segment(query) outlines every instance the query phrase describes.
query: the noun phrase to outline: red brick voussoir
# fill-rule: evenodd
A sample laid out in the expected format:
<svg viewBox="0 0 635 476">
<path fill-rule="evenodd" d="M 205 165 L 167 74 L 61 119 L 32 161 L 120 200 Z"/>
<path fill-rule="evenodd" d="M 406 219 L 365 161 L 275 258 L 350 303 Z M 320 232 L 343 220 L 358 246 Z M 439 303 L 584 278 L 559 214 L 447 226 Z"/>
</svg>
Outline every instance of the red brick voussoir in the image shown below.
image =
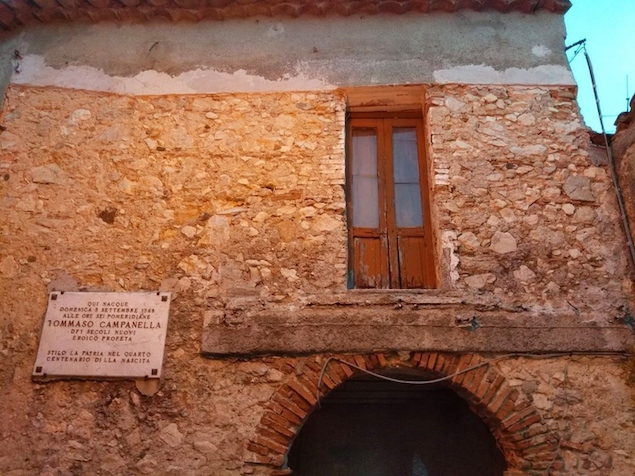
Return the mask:
<svg viewBox="0 0 635 476">
<path fill-rule="evenodd" d="M 267 410 L 261 419 L 247 447 L 244 459 L 244 474 L 281 475 L 286 455 L 302 425 L 319 405 L 318 390 L 320 399 L 342 383 L 361 372 L 358 368 L 379 373 L 392 369 L 420 369 L 423 377 L 432 379 L 448 377 L 445 383 L 468 402 L 472 410 L 487 424 L 507 460 L 509 474 L 537 475 L 559 463 L 557 438 L 544 423 L 538 409 L 516 389 L 511 387 L 494 366 L 477 354 L 456 354 L 432 352 L 416 352 L 407 360 L 390 353 L 332 356 L 327 362 L 327 358 L 313 357 L 301 372 L 295 374 L 277 390 L 267 404 Z"/>
</svg>

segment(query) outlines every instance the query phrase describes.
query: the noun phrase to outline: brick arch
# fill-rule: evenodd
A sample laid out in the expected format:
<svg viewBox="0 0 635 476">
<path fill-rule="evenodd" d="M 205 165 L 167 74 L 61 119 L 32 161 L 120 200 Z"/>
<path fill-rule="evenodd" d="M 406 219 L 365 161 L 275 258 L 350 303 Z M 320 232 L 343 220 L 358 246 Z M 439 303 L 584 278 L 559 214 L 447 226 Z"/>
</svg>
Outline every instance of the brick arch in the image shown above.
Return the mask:
<svg viewBox="0 0 635 476">
<path fill-rule="evenodd" d="M 458 395 L 467 400 L 471 408 L 489 427 L 507 461 L 509 475 L 547 475 L 550 469 L 561 468 L 558 447 L 558 440 L 544 423 L 539 412 L 527 398 L 522 398 L 519 390 L 512 388 L 494 366 L 487 364 L 460 374 L 456 373 L 486 362 L 479 354 L 456 354 L 429 352 L 415 352 L 408 354 L 398 353 L 378 353 L 362 355 L 336 355 L 329 363 L 323 374 L 320 394 L 324 396 L 348 379 L 360 372 L 344 362 L 377 372 L 393 369 L 420 369 L 428 375 L 439 377 L 454 375 L 447 383 Z M 285 457 L 302 425 L 317 407 L 317 388 L 326 358 L 322 356 L 314 356 L 307 360 L 303 369 L 292 377 L 278 389 L 267 403 L 265 412 L 248 444 L 244 462 L 246 472 L 260 474 L 279 475 L 290 474 L 283 469 Z"/>
</svg>

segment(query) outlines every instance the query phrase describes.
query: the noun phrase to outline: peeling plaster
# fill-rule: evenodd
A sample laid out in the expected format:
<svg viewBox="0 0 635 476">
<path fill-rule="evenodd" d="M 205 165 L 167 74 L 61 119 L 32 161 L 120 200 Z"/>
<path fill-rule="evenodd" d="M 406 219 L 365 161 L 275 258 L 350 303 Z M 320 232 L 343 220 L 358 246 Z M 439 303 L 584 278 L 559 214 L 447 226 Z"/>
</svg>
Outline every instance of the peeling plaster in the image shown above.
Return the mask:
<svg viewBox="0 0 635 476">
<path fill-rule="evenodd" d="M 44 57 L 37 55 L 26 55 L 21 62 L 19 73 L 13 73 L 11 81 L 16 84 L 38 86 L 51 86 L 135 95 L 160 94 L 197 94 L 231 92 L 258 92 L 331 90 L 338 87 L 322 79 L 309 77 L 308 68 L 300 63 L 295 64 L 294 74 L 286 74 L 278 80 L 271 80 L 260 76 L 248 74 L 245 70 L 238 70 L 232 73 L 223 72 L 208 68 L 199 68 L 173 76 L 166 73 L 149 70 L 142 71 L 131 77 L 107 75 L 103 70 L 90 66 L 69 66 L 59 69 L 46 65 Z M 491 66 L 481 65 L 467 65 L 434 71 L 434 81 L 440 83 L 486 84 L 534 84 L 538 85 L 561 84 L 575 84 L 572 75 L 567 68 L 557 65 L 543 65 L 528 69 L 514 68 L 498 71 Z"/>
<path fill-rule="evenodd" d="M 36 55 L 27 55 L 22 59 L 20 73 L 13 73 L 11 81 L 16 84 L 39 86 L 51 86 L 135 95 L 160 94 L 191 94 L 233 92 L 262 92 L 287 91 L 332 90 L 336 87 L 320 79 L 307 77 L 302 71 L 302 64 L 296 64 L 296 75 L 287 74 L 276 81 L 249 74 L 244 70 L 239 70 L 232 73 L 221 72 L 211 69 L 198 69 L 181 73 L 175 76 L 152 70 L 141 71 L 133 77 L 111 76 L 100 69 L 89 66 L 69 66 L 61 69 L 57 69 L 46 65 L 44 57 Z"/>
<path fill-rule="evenodd" d="M 434 72 L 434 78 L 437 83 L 488 84 L 525 84 L 548 85 L 574 85 L 576 84 L 569 69 L 563 66 L 557 65 L 542 65 L 528 69 L 516 68 L 508 68 L 502 71 L 497 71 L 493 67 L 484 65 L 465 65 L 448 69 L 438 70 Z"/>
<path fill-rule="evenodd" d="M 561 15 L 537 13 L 531 14 L 465 11 L 461 13 L 414 14 L 315 18 L 259 18 L 223 22 L 123 24 L 102 23 L 94 24 L 43 25 L 26 29 L 15 45 L 0 52 L 6 66 L 0 73 L 0 87 L 11 77 L 10 58 L 16 48 L 23 58 L 19 74 L 13 74 L 12 81 L 18 84 L 72 88 L 135 95 L 166 94 L 193 94 L 325 90 L 355 86 L 435 83 L 554 85 L 574 85 L 564 50 L 564 24 Z"/>
<path fill-rule="evenodd" d="M 543 57 L 551 56 L 553 52 L 549 48 L 544 45 L 537 45 L 532 48 L 532 54 L 540 58 L 545 58 Z"/>
</svg>

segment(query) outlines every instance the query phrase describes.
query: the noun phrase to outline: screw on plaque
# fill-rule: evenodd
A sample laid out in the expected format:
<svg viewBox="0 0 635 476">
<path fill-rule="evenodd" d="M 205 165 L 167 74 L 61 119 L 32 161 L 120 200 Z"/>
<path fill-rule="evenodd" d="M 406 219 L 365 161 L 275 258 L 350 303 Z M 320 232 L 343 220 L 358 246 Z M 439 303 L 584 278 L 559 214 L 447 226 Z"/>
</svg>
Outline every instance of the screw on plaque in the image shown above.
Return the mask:
<svg viewBox="0 0 635 476">
<path fill-rule="evenodd" d="M 36 366 L 36 370 L 35 368 L 36 373 L 40 373 L 42 372 L 42 368 L 43 367 L 39 366 L 37 368 Z"/>
<path fill-rule="evenodd" d="M 158 369 L 152 369 L 151 374 L 153 375 L 157 375 L 158 373 Z"/>
<path fill-rule="evenodd" d="M 51 300 L 57 300 L 58 295 L 56 294 L 52 294 L 51 296 Z"/>
<path fill-rule="evenodd" d="M 168 297 L 166 296 L 162 296 L 162 302 L 166 302 L 168 299 Z"/>
</svg>

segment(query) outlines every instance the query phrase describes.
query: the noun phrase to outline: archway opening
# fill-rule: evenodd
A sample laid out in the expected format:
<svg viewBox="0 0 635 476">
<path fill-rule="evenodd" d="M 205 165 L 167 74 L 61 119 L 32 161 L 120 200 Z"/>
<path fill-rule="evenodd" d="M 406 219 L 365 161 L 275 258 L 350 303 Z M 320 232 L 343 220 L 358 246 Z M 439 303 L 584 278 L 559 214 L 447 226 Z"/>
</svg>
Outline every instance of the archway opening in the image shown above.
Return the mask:
<svg viewBox="0 0 635 476">
<path fill-rule="evenodd" d="M 502 476 L 507 467 L 505 458 L 485 423 L 471 411 L 467 403 L 449 388 L 442 385 L 405 385 L 378 379 L 370 376 L 358 376 L 345 382 L 330 393 L 304 424 L 292 445 L 288 455 L 288 465 L 296 476 L 463 476 L 467 475 Z M 400 375 L 400 378 L 413 379 L 412 375 L 408 376 Z"/>
</svg>

